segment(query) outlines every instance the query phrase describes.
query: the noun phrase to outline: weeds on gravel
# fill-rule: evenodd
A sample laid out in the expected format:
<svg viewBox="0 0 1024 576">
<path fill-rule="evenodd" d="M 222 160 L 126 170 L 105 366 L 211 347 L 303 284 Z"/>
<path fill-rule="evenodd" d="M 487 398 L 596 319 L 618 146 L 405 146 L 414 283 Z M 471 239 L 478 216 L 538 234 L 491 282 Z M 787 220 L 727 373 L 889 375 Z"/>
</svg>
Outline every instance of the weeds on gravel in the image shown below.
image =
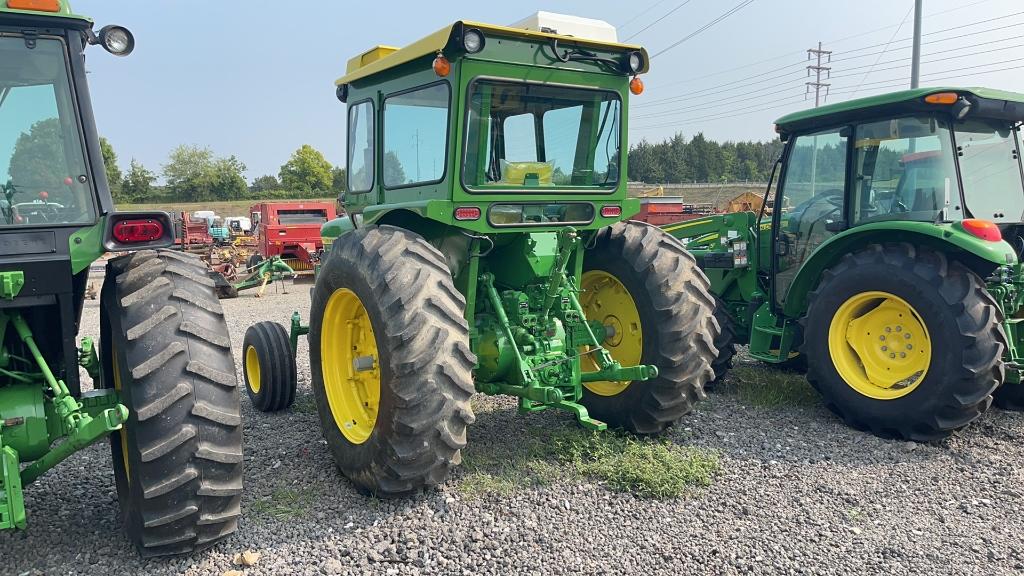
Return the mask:
<svg viewBox="0 0 1024 576">
<path fill-rule="evenodd" d="M 547 485 L 560 481 L 578 481 L 584 478 L 597 480 L 610 490 L 631 493 L 642 498 L 671 498 L 681 496 L 689 486 L 708 486 L 720 466 L 717 453 L 690 447 L 683 447 L 661 440 L 642 439 L 612 432 L 597 433 L 567 426 L 550 429 L 537 427 L 529 432 L 524 443 L 499 443 L 490 453 L 472 449 L 473 445 L 464 453 L 463 468 L 465 472 L 457 488 L 466 496 L 472 498 L 495 494 L 507 494 L 519 487 L 533 485 Z"/>
<path fill-rule="evenodd" d="M 814 406 L 820 404 L 820 397 L 802 375 L 767 367 L 757 367 L 737 366 L 730 371 L 731 379 L 735 383 L 738 395 L 742 402 L 761 407 L 772 408 L 787 406 Z"/>
<path fill-rule="evenodd" d="M 253 513 L 266 515 L 281 519 L 295 518 L 305 515 L 311 508 L 315 498 L 314 492 L 308 488 L 293 489 L 289 488 L 275 488 L 269 497 L 262 497 L 253 502 L 249 509 Z"/>
</svg>

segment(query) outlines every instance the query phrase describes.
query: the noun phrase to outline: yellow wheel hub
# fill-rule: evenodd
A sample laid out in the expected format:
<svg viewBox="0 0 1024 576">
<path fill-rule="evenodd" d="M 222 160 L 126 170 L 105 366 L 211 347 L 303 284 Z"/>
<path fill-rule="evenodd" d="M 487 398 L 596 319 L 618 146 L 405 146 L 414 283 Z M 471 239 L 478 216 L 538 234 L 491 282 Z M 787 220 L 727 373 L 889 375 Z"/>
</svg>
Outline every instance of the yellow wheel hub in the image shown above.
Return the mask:
<svg viewBox="0 0 1024 576">
<path fill-rule="evenodd" d="M 333 293 L 327 303 L 322 324 L 321 345 L 321 358 L 323 379 L 330 410 L 339 429 L 347 440 L 355 444 L 361 444 L 369 438 L 376 423 L 380 401 L 380 374 L 378 350 L 373 330 L 365 308 L 356 294 L 349 289 L 341 288 Z"/>
<path fill-rule="evenodd" d="M 247 346 L 245 354 L 245 371 L 248 384 L 253 393 L 258 394 L 261 389 L 261 373 L 257 351 L 254 346 Z"/>
<path fill-rule="evenodd" d="M 121 397 L 121 404 L 125 403 L 121 393 L 123 388 L 121 378 L 120 371 L 118 367 L 118 354 L 116 346 L 113 343 L 113 338 L 111 338 L 112 342 L 110 351 L 111 355 L 111 365 L 113 373 L 114 388 Z M 121 452 L 126 479 L 130 482 L 130 469 L 128 457 L 128 448 L 126 424 L 122 424 L 121 428 L 118 432 L 121 448 Z"/>
<path fill-rule="evenodd" d="M 911 305 L 901 298 L 887 292 L 871 291 L 855 295 L 842 304 L 832 319 L 828 334 L 831 359 L 839 374 L 848 385 L 862 395 L 879 400 L 892 400 L 909 394 L 924 380 L 930 364 L 932 349 L 926 325 Z"/>
<path fill-rule="evenodd" d="M 643 350 L 642 327 L 639 311 L 632 297 L 624 285 L 612 274 L 598 270 L 584 272 L 581 281 L 581 304 L 587 320 L 599 321 L 613 332 L 602 344 L 616 361 L 625 366 L 640 365 Z M 589 391 L 602 396 L 613 396 L 621 393 L 630 385 L 629 381 L 622 382 L 600 381 L 583 384 Z M 599 371 L 599 366 L 592 352 L 582 357 L 582 369 L 586 372 Z"/>
</svg>

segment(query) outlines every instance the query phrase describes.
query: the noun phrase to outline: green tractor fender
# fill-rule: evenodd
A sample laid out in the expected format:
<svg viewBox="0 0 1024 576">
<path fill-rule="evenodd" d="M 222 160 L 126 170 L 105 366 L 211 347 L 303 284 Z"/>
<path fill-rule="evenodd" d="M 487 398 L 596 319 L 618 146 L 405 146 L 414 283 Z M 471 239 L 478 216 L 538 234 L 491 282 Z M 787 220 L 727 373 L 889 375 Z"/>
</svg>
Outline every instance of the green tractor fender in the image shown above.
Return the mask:
<svg viewBox="0 0 1024 576">
<path fill-rule="evenodd" d="M 1016 253 L 1006 241 L 987 241 L 966 232 L 959 223 L 937 225 L 924 222 L 898 221 L 886 221 L 862 225 L 836 235 L 820 245 L 803 264 L 790 287 L 783 308 L 784 317 L 795 318 L 802 316 L 808 306 L 807 295 L 817 286 L 822 274 L 845 254 L 859 250 L 868 245 L 889 242 L 905 242 L 943 252 L 962 262 L 973 270 L 983 270 L 1018 262 Z"/>
</svg>

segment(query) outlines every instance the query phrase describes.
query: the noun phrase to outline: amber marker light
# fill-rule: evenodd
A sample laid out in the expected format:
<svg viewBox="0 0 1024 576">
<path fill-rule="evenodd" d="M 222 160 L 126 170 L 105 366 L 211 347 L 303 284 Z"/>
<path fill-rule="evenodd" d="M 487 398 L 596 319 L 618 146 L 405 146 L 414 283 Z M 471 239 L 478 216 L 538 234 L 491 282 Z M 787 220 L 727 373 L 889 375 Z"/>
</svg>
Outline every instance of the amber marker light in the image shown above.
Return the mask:
<svg viewBox="0 0 1024 576">
<path fill-rule="evenodd" d="M 450 62 L 443 54 L 439 52 L 433 61 L 432 67 L 436 74 L 441 77 L 446 77 L 449 75 L 451 68 Z"/>
<path fill-rule="evenodd" d="M 998 242 L 1002 240 L 1001 232 L 997 225 L 991 221 L 979 219 L 963 219 L 960 223 L 964 230 L 976 237 L 980 239 L 992 242 Z"/>
<path fill-rule="evenodd" d="M 630 92 L 635 95 L 639 95 L 643 93 L 644 87 L 643 81 L 637 76 L 634 76 L 630 82 L 629 86 L 630 88 Z"/>
<path fill-rule="evenodd" d="M 956 103 L 959 98 L 959 94 L 952 92 L 944 92 L 940 93 L 931 94 L 925 97 L 925 102 L 930 104 L 949 105 Z"/>
</svg>

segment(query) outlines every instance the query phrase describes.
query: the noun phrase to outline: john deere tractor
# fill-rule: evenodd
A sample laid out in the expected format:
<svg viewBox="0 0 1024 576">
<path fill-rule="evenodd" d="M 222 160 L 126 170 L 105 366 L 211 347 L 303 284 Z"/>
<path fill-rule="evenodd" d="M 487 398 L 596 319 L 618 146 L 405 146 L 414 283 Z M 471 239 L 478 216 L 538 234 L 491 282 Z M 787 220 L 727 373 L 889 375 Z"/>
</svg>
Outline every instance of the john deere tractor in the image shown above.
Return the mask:
<svg viewBox="0 0 1024 576">
<path fill-rule="evenodd" d="M 242 464 L 239 394 L 225 321 L 203 266 L 197 259 L 161 249 L 173 243 L 173 230 L 167 213 L 119 213 L 114 210 L 90 105 L 83 51 L 96 44 L 116 55 L 128 55 L 135 41 L 126 29 L 109 25 L 95 33 L 90 19 L 74 14 L 63 0 L 0 0 L 0 172 L 4 177 L 0 189 L 0 529 L 26 529 L 24 489 L 75 452 L 109 436 L 115 481 L 124 529 L 145 556 L 182 553 L 204 548 L 235 530 L 240 501 Z M 92 339 L 78 337 L 90 265 L 108 252 L 130 252 L 108 260 L 101 296 L 99 353 Z M 65 503 L 78 500 L 84 508 L 97 494 L 60 495 Z M 90 377 L 94 390 L 84 392 L 80 368 Z M 46 491 L 61 491 L 59 478 Z"/>
<path fill-rule="evenodd" d="M 716 367 L 719 377 L 727 369 L 735 344 L 749 344 L 751 356 L 765 362 L 792 366 L 805 363 L 808 381 L 820 392 L 827 406 L 852 426 L 883 436 L 925 441 L 945 436 L 977 419 L 993 402 L 1010 409 L 1024 409 L 1024 387 L 1021 383 L 1024 293 L 1024 186 L 1020 154 L 1020 129 L 1024 116 L 1024 95 L 981 88 L 924 88 L 839 103 L 785 116 L 776 125 L 785 146 L 778 185 L 758 214 L 747 212 L 721 215 L 664 227 L 672 234 L 686 241 L 709 277 L 719 302 L 718 317 L 724 325 Z"/>
<path fill-rule="evenodd" d="M 297 338 L 308 331 L 313 389 L 325 438 L 339 468 L 362 490 L 380 495 L 399 495 L 441 482 L 460 458 L 474 414 L 469 401 L 474 392 L 515 395 L 523 412 L 556 409 L 568 411 L 585 427 L 600 430 L 610 426 L 641 434 L 658 434 L 685 414 L 703 397 L 703 385 L 711 379 L 718 330 L 706 279 L 679 241 L 650 224 L 623 221 L 639 209 L 638 200 L 626 198 L 626 123 L 629 93 L 640 94 L 648 57 L 643 48 L 616 43 L 614 29 L 602 22 L 542 13 L 513 27 L 459 21 L 403 49 L 379 46 L 350 60 L 347 74 L 337 81 L 337 94 L 348 110 L 348 189 L 344 217 L 328 222 L 322 230 L 328 249 L 317 275 L 308 328 L 295 317 L 290 332 L 277 323 L 258 323 L 246 333 L 244 374 L 254 406 L 269 411 L 288 406 L 295 394 L 294 356 Z"/>
</svg>

